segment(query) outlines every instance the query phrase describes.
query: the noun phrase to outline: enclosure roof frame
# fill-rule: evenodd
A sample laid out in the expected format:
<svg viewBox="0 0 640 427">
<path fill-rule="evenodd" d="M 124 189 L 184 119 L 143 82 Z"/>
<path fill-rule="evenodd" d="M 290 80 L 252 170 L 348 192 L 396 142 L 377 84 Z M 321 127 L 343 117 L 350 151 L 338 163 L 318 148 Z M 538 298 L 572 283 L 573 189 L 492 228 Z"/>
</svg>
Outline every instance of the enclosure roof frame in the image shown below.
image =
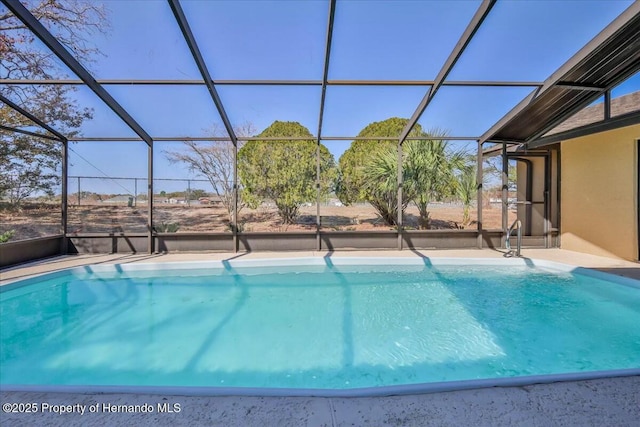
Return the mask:
<svg viewBox="0 0 640 427">
<path fill-rule="evenodd" d="M 0 129 L 5 131 L 18 133 L 29 136 L 46 139 L 54 141 L 65 142 L 59 138 L 55 136 L 45 134 L 41 134 L 23 129 L 4 125 L 0 124 Z"/>
<path fill-rule="evenodd" d="M 54 135 L 58 140 L 62 142 L 67 142 L 68 138 L 34 115 L 1 94 L 0 95 L 0 101 L 7 105 L 8 107 L 17 112 L 28 119 L 47 131 Z M 19 133 L 25 134 L 25 131 L 14 129 Z M 40 137 L 46 137 L 42 135 L 37 135 Z"/>
<path fill-rule="evenodd" d="M 336 4 L 336 0 L 329 0 L 329 10 L 326 35 L 323 74 L 321 84 L 321 97 L 320 102 L 318 122 L 317 143 L 320 144 L 322 132 L 323 119 L 325 106 L 327 84 L 329 71 L 330 57 L 332 43 L 335 14 Z"/>
<path fill-rule="evenodd" d="M 179 0 L 168 0 L 169 4 L 186 42 L 207 87 L 209 93 L 227 132 L 234 146 L 237 146 L 237 138 L 222 102 L 213 82 L 207 66 L 203 58 L 187 19 L 181 6 Z"/>
<path fill-rule="evenodd" d="M 399 138 L 399 144 L 402 144 L 408 135 L 415 126 L 446 78 L 452 70 L 455 65 L 462 54 L 475 35 L 495 4 L 497 0 L 483 0 L 463 33 L 440 70 L 434 82 L 425 95 L 404 128 Z"/>
<path fill-rule="evenodd" d="M 80 63 L 40 21 L 18 0 L 2 0 L 9 10 L 62 61 L 75 74 L 117 115 L 139 136 L 150 146 L 152 145 L 152 140 L 150 136 L 116 100 L 98 83 L 90 72 L 83 66 Z"/>
<path fill-rule="evenodd" d="M 323 86 L 323 80 L 299 80 L 277 79 L 273 80 L 251 79 L 234 80 L 228 79 L 212 79 L 212 83 L 216 86 L 230 85 L 235 86 Z M 341 79 L 339 80 L 326 80 L 326 86 L 431 86 L 436 82 L 433 80 L 363 80 L 359 79 L 347 80 Z M 184 85 L 199 86 L 206 85 L 205 80 L 195 79 L 188 80 L 182 79 L 95 79 L 102 86 L 112 85 Z M 490 80 L 486 81 L 472 80 L 466 81 L 458 80 L 442 81 L 442 86 L 519 87 L 541 87 L 544 82 L 532 81 L 510 81 Z M 84 85 L 84 81 L 69 79 L 4 79 L 2 85 Z"/>
<path fill-rule="evenodd" d="M 176 140 L 174 136 L 151 137 L 135 120 L 103 87 L 109 85 L 206 85 L 224 126 L 233 144 L 240 140 L 250 140 L 255 138 L 237 138 L 215 85 L 258 86 L 320 86 L 322 91 L 317 135 L 312 138 L 318 140 L 357 140 L 351 137 L 322 137 L 326 87 L 331 86 L 428 86 L 427 92 L 397 139 L 401 145 L 406 139 L 441 86 L 522 87 L 533 87 L 532 92 L 479 137 L 449 136 L 449 140 L 479 140 L 481 144 L 485 142 L 511 142 L 532 144 L 539 139 L 543 143 L 551 140 L 544 135 L 552 128 L 604 94 L 622 81 L 640 70 L 640 1 L 636 1 L 548 78 L 544 82 L 528 81 L 448 81 L 447 77 L 497 1 L 483 0 L 434 80 L 332 80 L 328 79 L 336 0 L 329 0 L 329 9 L 322 80 L 213 80 L 197 44 L 179 0 L 167 0 L 177 22 L 202 76 L 202 80 L 142 79 L 96 79 L 18 0 L 1 0 L 13 14 L 81 79 L 50 79 L 36 80 L 6 79 L 2 83 L 8 85 L 41 84 L 46 85 L 86 85 L 149 146 L 153 140 Z M 631 122 L 634 118 L 608 120 L 606 126 L 622 125 Z M 64 136 L 44 126 L 42 122 L 31 115 L 27 117 L 62 140 Z M 547 114 L 532 125 L 531 118 L 541 111 Z M 184 137 L 177 140 L 217 140 L 198 137 Z M 98 138 L 69 138 L 69 140 L 97 140 Z M 101 140 L 125 140 L 125 138 L 105 138 Z M 597 71 L 599 78 L 589 80 Z M 379 141 L 385 138 L 370 138 Z M 592 126 L 587 129 L 599 129 Z"/>
<path fill-rule="evenodd" d="M 513 141 L 531 144 L 559 124 L 597 99 L 612 88 L 640 70 L 640 2 L 636 1 L 550 76 L 541 87 L 533 91 L 482 135 L 481 143 L 489 141 Z"/>
</svg>

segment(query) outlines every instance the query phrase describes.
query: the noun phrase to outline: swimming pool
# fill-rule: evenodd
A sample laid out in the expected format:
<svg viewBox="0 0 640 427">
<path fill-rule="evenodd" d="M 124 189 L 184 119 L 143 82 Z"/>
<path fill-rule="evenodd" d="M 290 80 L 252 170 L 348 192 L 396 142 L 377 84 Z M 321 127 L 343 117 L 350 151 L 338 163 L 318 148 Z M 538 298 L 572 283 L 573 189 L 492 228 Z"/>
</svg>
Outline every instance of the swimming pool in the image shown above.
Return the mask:
<svg viewBox="0 0 640 427">
<path fill-rule="evenodd" d="M 637 281 L 547 262 L 511 260 L 400 258 L 325 258 L 99 266 L 77 268 L 3 286 L 0 295 L 0 383 L 3 389 L 110 390 L 176 390 L 193 394 L 270 394 L 363 395 L 399 393 L 604 376 L 640 374 L 640 288 Z"/>
</svg>

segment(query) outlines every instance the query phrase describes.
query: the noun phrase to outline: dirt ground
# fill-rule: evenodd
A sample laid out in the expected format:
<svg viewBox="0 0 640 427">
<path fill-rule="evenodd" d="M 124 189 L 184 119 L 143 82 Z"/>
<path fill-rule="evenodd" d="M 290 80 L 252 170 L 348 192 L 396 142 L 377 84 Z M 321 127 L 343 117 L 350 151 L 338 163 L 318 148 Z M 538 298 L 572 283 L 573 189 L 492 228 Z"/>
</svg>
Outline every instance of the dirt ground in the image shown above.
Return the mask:
<svg viewBox="0 0 640 427">
<path fill-rule="evenodd" d="M 119 205 L 94 205 L 68 206 L 68 233 L 118 233 L 122 232 L 137 233 L 146 233 L 147 208 L 144 203 L 134 207 Z M 225 209 L 219 205 L 197 205 L 193 206 L 161 204 L 154 206 L 154 224 L 159 232 L 166 225 L 177 224 L 178 232 L 230 232 L 228 217 Z M 58 204 L 31 204 L 27 203 L 20 210 L 0 209 L 0 234 L 13 229 L 14 235 L 11 240 L 20 240 L 57 234 L 61 233 L 61 210 Z M 321 228 L 325 230 L 371 231 L 394 229 L 383 223 L 372 207 L 368 205 L 344 206 L 330 206 L 320 205 Z M 283 226 L 274 207 L 262 206 L 255 210 L 244 208 L 239 213 L 239 231 L 250 232 L 315 230 L 315 225 L 317 209 L 315 205 L 302 207 L 296 224 Z M 472 209 L 470 214 L 473 221 L 464 227 L 462 223 L 462 206 L 435 204 L 431 209 L 431 229 L 476 229 L 476 210 Z M 498 205 L 483 208 L 484 229 L 501 228 L 501 211 Z M 407 228 L 417 228 L 418 210 L 411 205 L 405 212 L 404 223 Z"/>
</svg>

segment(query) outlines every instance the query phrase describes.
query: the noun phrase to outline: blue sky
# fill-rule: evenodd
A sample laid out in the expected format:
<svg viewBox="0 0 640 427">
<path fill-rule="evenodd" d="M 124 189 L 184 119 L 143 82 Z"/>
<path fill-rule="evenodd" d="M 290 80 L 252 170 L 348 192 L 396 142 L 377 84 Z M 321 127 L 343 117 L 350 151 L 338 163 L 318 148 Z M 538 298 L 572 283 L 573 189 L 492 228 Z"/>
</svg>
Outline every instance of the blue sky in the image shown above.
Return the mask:
<svg viewBox="0 0 640 427">
<path fill-rule="evenodd" d="M 322 77 L 328 8 L 327 0 L 291 1 L 181 1 L 213 79 L 318 79 Z M 434 79 L 477 8 L 480 1 L 381 1 L 337 0 L 329 79 Z M 551 1 L 499 1 L 449 76 L 449 80 L 498 80 L 543 81 L 633 2 L 629 1 Z M 111 24 L 109 35 L 93 37 L 92 41 L 104 53 L 90 67 L 97 78 L 162 79 L 197 79 L 201 78 L 166 1 L 145 0 L 141 1 L 105 1 Z M 197 136 L 220 120 L 204 86 L 110 86 L 106 88 L 152 136 Z M 426 129 L 438 127 L 456 136 L 479 136 L 523 98 L 532 88 L 447 87 L 442 87 L 419 122 Z M 395 116 L 410 117 L 428 88 L 424 87 L 361 87 L 329 86 L 327 92 L 323 136 L 354 136 L 370 122 Z M 260 131 L 276 120 L 298 121 L 317 134 L 320 97 L 320 87 L 218 86 L 218 91 L 233 124 L 249 121 Z M 110 176 L 146 176 L 146 149 L 144 143 L 75 143 L 72 149 Z M 89 90 L 81 87 L 75 95 L 81 105 L 95 108 L 94 119 L 83 124 L 84 136 L 136 136 Z M 156 177 L 187 177 L 189 172 L 166 162 L 161 149 L 156 151 Z M 72 152 L 71 175 L 98 175 L 97 170 Z M 348 147 L 348 143 L 326 143 L 336 158 Z M 638 75 L 616 93 L 621 94 L 640 88 Z"/>
</svg>

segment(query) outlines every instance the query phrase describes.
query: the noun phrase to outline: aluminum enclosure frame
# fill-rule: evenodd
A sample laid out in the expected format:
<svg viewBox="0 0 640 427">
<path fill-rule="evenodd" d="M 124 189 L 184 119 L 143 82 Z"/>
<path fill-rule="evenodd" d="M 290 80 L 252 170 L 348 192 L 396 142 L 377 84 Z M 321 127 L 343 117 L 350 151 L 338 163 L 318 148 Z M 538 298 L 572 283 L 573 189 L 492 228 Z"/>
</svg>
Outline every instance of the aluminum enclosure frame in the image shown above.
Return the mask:
<svg viewBox="0 0 640 427">
<path fill-rule="evenodd" d="M 66 236 L 67 217 L 66 212 L 67 184 L 67 141 L 144 141 L 148 146 L 149 211 L 148 216 L 148 252 L 154 252 L 159 234 L 153 231 L 153 141 L 231 141 L 235 147 L 234 172 L 235 203 L 233 221 L 234 250 L 240 250 L 240 237 L 251 233 L 238 233 L 237 226 L 237 141 L 266 140 L 270 138 L 245 137 L 239 138 L 235 134 L 221 99 L 216 90 L 216 85 L 307 86 L 319 86 L 322 92 L 319 108 L 318 131 L 315 137 L 318 148 L 316 159 L 319 163 L 319 147 L 322 141 L 387 140 L 398 141 L 398 204 L 402 203 L 402 144 L 405 140 L 420 139 L 408 136 L 441 86 L 481 87 L 533 87 L 533 92 L 481 136 L 453 136 L 433 139 L 476 141 L 478 146 L 477 156 L 478 206 L 476 239 L 478 248 L 483 246 L 483 236 L 486 232 L 482 224 L 482 164 L 483 142 L 520 142 L 511 138 L 501 138 L 499 130 L 518 121 L 539 98 L 552 88 L 587 93 L 589 101 L 605 93 L 605 103 L 610 102 L 610 88 L 640 69 L 640 59 L 623 70 L 613 72 L 606 84 L 593 84 L 576 79 L 567 79 L 585 58 L 595 61 L 614 60 L 616 55 L 631 55 L 627 52 L 609 52 L 606 47 L 622 37 L 630 37 L 625 28 L 636 28 L 640 20 L 640 2 L 636 2 L 548 79 L 543 82 L 493 81 L 447 81 L 446 78 L 490 12 L 497 0 L 483 0 L 458 42 L 443 65 L 435 80 L 328 80 L 336 0 L 329 1 L 322 80 L 213 80 L 178 0 L 167 0 L 202 76 L 202 80 L 154 80 L 96 79 L 73 56 L 18 0 L 1 0 L 4 4 L 78 76 L 81 80 L 63 79 L 31 80 L 5 80 L 2 84 L 86 85 L 137 134 L 139 138 L 114 138 L 110 137 L 88 138 L 76 137 L 68 139 L 11 101 L 1 98 L 3 102 L 55 136 L 36 135 L 40 137 L 59 140 L 64 143 L 63 178 L 63 228 Z M 228 137 L 161 136 L 151 137 L 103 86 L 124 85 L 206 85 L 215 106 L 224 124 Z M 332 86 L 426 86 L 428 90 L 399 137 L 366 137 L 322 136 L 326 88 Z M 567 118 L 587 102 L 582 102 L 557 106 L 559 113 L 554 115 L 551 121 L 542 124 L 535 134 L 530 135 L 526 142 L 533 148 L 557 141 L 556 136 L 542 137 L 544 130 Z M 636 113 L 614 118 L 607 118 L 603 124 L 584 128 L 579 132 L 592 132 L 606 127 L 621 126 L 640 122 L 640 115 Z M 323 247 L 324 236 L 332 233 L 320 230 L 319 194 L 318 190 L 315 240 L 317 249 Z M 402 229 L 402 214 L 399 208 L 397 239 L 397 249 L 403 249 L 408 235 L 416 233 Z M 29 131 L 3 126 L 3 130 L 16 132 L 29 135 Z M 318 186 L 320 173 L 318 163 L 316 177 Z"/>
<path fill-rule="evenodd" d="M 542 86 L 525 98 L 485 133 L 481 137 L 482 142 L 496 142 L 505 141 L 531 144 L 559 124 L 604 94 L 605 104 L 609 104 L 611 89 L 640 70 L 640 2 L 636 1 L 547 79 Z"/>
</svg>

